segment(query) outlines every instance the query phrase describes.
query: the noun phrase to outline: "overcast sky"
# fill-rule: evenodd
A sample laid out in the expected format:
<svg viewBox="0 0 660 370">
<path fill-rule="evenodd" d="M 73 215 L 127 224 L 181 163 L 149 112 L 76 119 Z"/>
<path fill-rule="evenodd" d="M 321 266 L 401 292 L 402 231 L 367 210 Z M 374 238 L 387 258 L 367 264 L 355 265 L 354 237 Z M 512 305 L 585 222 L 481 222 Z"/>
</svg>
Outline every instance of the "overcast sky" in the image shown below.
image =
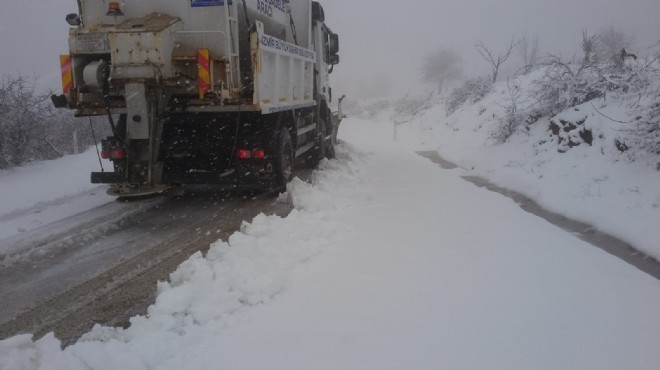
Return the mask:
<svg viewBox="0 0 660 370">
<path fill-rule="evenodd" d="M 326 22 L 340 36 L 341 62 L 333 75 L 335 92 L 356 95 L 377 91 L 398 95 L 416 91 L 422 83 L 420 79 L 420 68 L 424 56 L 434 50 L 445 48 L 453 49 L 462 56 L 467 76 L 487 72 L 487 66 L 480 58 L 473 46 L 479 40 L 497 50 L 505 48 L 512 36 L 538 36 L 542 51 L 562 54 L 571 58 L 577 51 L 583 28 L 595 33 L 605 26 L 612 25 L 634 36 L 636 53 L 644 55 L 648 48 L 660 40 L 660 0 L 429 0 L 407 1 L 372 0 L 327 0 L 322 2 L 326 12 Z M 58 55 L 67 52 L 67 25 L 64 20 L 65 15 L 76 10 L 76 0 L 3 0 L 0 15 L 0 74 L 21 75 L 39 78 L 37 85 L 42 89 L 51 88 L 56 90 L 60 88 Z M 511 60 L 511 68 L 522 63 L 515 55 Z"/>
</svg>

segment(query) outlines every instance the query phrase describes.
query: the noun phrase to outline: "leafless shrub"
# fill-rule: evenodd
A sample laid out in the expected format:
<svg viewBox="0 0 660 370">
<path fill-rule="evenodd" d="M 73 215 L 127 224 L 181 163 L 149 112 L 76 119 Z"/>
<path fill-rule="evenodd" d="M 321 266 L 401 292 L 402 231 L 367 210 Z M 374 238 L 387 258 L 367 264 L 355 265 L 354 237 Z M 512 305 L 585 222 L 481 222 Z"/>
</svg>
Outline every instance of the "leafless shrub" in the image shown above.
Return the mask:
<svg viewBox="0 0 660 370">
<path fill-rule="evenodd" d="M 54 159 L 65 154 L 70 154 L 94 143 L 88 121 L 76 120 L 70 111 L 53 109 L 47 94 L 38 94 L 27 80 L 21 77 L 8 77 L 0 81 L 0 169 L 10 168 L 34 160 Z M 108 131 L 98 126 L 98 139 Z M 74 148 L 74 140 L 78 146 Z"/>
<path fill-rule="evenodd" d="M 632 122 L 623 125 L 620 141 L 627 147 L 633 149 L 628 154 L 632 160 L 641 155 L 648 154 L 660 155 L 660 52 L 653 57 L 648 59 L 641 68 L 633 72 L 633 76 L 629 76 L 632 86 L 623 97 L 627 103 L 629 116 L 633 117 Z"/>
<path fill-rule="evenodd" d="M 587 58 L 585 52 L 585 59 L 580 63 L 573 63 L 552 55 L 547 57 L 544 65 L 545 75 L 534 83 L 531 94 L 536 103 L 532 109 L 528 112 L 530 116 L 553 116 L 572 107 L 601 98 L 614 102 L 623 108 L 631 120 L 623 121 L 610 118 L 593 106 L 601 115 L 616 125 L 619 137 L 616 141 L 616 147 L 632 159 L 645 153 L 656 155 L 660 154 L 660 54 L 656 54 L 644 60 L 639 60 L 626 64 L 627 59 L 623 58 L 623 64 L 613 66 L 612 60 L 601 60 L 597 58 Z"/>
<path fill-rule="evenodd" d="M 460 108 L 464 103 L 469 102 L 473 104 L 479 101 L 491 91 L 492 84 L 490 79 L 487 77 L 478 77 L 466 81 L 462 86 L 455 88 L 449 96 L 445 104 L 446 115 L 450 115 Z"/>
<path fill-rule="evenodd" d="M 545 76 L 536 82 L 533 94 L 538 103 L 536 114 L 543 116 L 556 114 L 570 107 L 604 96 L 608 88 L 608 81 L 604 76 L 598 64 L 594 62 L 577 64 L 565 61 L 561 57 L 554 55 L 548 55 L 543 63 L 545 71 Z"/>
<path fill-rule="evenodd" d="M 514 81 L 507 79 L 507 104 L 501 105 L 505 110 L 505 115 L 500 119 L 499 124 L 491 133 L 491 137 L 495 139 L 497 143 L 503 143 L 508 140 L 525 121 L 524 116 L 521 111 L 521 100 L 522 94 L 520 86 Z"/>
<path fill-rule="evenodd" d="M 609 26 L 601 30 L 601 31 L 598 35 L 598 45 L 597 49 L 600 61 L 609 63 L 609 67 L 622 68 L 625 60 L 626 49 L 630 49 L 633 44 L 633 38 L 623 31 L 612 26 Z"/>
</svg>

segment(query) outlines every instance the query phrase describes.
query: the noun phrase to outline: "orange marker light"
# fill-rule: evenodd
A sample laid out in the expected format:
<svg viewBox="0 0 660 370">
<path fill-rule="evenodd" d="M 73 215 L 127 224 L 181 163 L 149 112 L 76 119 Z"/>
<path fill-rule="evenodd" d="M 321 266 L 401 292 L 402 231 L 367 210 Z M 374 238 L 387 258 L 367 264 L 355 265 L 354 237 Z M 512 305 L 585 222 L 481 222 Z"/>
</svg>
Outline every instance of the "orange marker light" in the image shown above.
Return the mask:
<svg viewBox="0 0 660 370">
<path fill-rule="evenodd" d="M 119 2 L 109 2 L 108 9 L 106 15 L 111 16 L 122 16 L 124 15 L 122 11 L 121 10 Z"/>
</svg>

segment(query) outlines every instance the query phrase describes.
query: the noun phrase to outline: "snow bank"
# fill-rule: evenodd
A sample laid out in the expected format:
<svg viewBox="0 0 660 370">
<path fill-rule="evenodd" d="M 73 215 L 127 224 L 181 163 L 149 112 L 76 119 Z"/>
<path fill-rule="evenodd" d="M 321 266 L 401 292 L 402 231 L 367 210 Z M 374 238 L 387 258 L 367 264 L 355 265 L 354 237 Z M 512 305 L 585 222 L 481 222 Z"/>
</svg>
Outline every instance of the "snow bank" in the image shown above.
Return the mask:
<svg viewBox="0 0 660 370">
<path fill-rule="evenodd" d="M 288 286 L 288 271 L 320 253 L 324 249 L 334 244 L 340 236 L 351 232 L 351 227 L 334 222 L 326 213 L 349 209 L 365 202 L 369 195 L 354 186 L 361 182 L 359 168 L 354 161 L 360 161 L 360 155 L 343 151 L 339 147 L 339 160 L 325 161 L 320 165 L 322 170 L 315 173 L 313 180 L 314 185 L 295 179 L 289 184 L 286 199 L 297 207 L 286 217 L 259 215 L 251 222 L 242 224 L 241 231 L 232 235 L 227 242 L 219 241 L 212 245 L 206 256 L 197 253 L 177 268 L 168 281 L 159 283 L 157 299 L 154 305 L 150 306 L 146 317 L 133 317 L 129 329 L 96 326 L 76 344 L 59 351 L 60 342 L 51 334 L 33 342 L 28 334 L 0 341 L 0 369 L 118 369 L 169 368 L 176 369 L 186 367 L 172 365 L 171 360 L 176 354 L 210 340 L 233 322 L 241 319 L 235 315 L 247 307 L 265 304 Z"/>
</svg>

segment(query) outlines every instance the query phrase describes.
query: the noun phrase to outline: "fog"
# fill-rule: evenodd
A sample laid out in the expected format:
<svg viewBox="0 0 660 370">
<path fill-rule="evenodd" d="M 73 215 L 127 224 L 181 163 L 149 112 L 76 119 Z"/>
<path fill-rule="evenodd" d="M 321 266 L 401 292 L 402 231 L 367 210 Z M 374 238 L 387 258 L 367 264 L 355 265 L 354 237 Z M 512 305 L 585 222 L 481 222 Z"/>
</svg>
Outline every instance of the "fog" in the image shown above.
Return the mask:
<svg viewBox="0 0 660 370">
<path fill-rule="evenodd" d="M 633 36 L 636 54 L 644 56 L 646 49 L 660 40 L 660 0 L 497 0 L 421 0 L 413 2 L 401 2 L 370 0 L 351 1 L 347 0 L 334 0 L 324 2 L 327 21 L 335 32 L 340 33 L 342 63 L 337 67 L 335 77 L 337 87 L 352 95 L 377 92 L 379 86 L 388 86 L 388 90 L 379 92 L 396 96 L 421 90 L 420 69 L 424 56 L 439 48 L 453 49 L 463 58 L 466 76 L 488 73 L 488 66 L 479 55 L 474 47 L 475 42 L 482 41 L 496 51 L 506 48 L 513 37 L 538 37 L 542 53 L 555 53 L 570 58 L 578 51 L 583 29 L 594 33 L 606 26 L 613 26 Z M 522 66 L 520 58 L 515 53 L 505 66 L 504 74 Z M 364 84 L 377 86 L 372 89 Z"/>
<path fill-rule="evenodd" d="M 488 66 L 481 58 L 474 47 L 475 42 L 482 41 L 495 51 L 505 48 L 513 37 L 538 37 L 542 53 L 556 53 L 568 58 L 577 54 L 583 28 L 594 34 L 606 26 L 613 26 L 632 36 L 634 43 L 633 52 L 642 56 L 660 40 L 660 0 L 499 0 L 473 0 L 468 2 L 457 0 L 421 0 L 413 2 L 400 2 L 377 0 L 322 0 L 328 25 L 340 35 L 341 61 L 332 76 L 335 91 L 359 98 L 387 95 L 397 96 L 423 91 L 433 86 L 422 83 L 420 68 L 425 56 L 440 48 L 451 49 L 461 56 L 466 77 L 488 73 Z M 0 17 L 0 74 L 37 78 L 36 88 L 43 90 L 60 88 L 58 55 L 67 52 L 67 25 L 64 19 L 65 15 L 76 10 L 76 0 L 3 0 L 3 10 Z M 523 64 L 515 53 L 503 68 L 502 78 Z"/>
</svg>

